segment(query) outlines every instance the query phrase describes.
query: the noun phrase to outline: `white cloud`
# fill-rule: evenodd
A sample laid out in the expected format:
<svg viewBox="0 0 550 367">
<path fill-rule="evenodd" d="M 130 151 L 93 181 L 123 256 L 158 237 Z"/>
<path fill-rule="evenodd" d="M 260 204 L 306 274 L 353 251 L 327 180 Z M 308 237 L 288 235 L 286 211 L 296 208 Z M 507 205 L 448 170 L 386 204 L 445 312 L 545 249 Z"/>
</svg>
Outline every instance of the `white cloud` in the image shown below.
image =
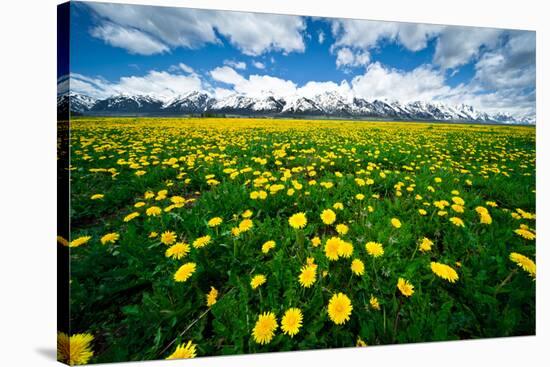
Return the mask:
<svg viewBox="0 0 550 367">
<path fill-rule="evenodd" d="M 265 69 L 265 64 L 262 64 L 264 63 L 258 61 L 254 61 L 253 64 L 253 66 L 259 69 Z"/>
<path fill-rule="evenodd" d="M 303 86 L 297 89 L 296 92 L 298 95 L 306 97 L 311 98 L 317 95 L 329 92 L 335 92 L 340 94 L 345 97 L 349 97 L 352 95 L 352 91 L 348 82 L 345 80 L 338 84 L 332 81 L 324 82 L 310 81 Z"/>
<path fill-rule="evenodd" d="M 246 79 L 239 74 L 232 68 L 228 66 L 224 66 L 222 67 L 218 67 L 210 71 L 210 76 L 215 80 L 227 84 L 236 85 L 240 85 L 246 82 Z"/>
<path fill-rule="evenodd" d="M 320 31 L 318 35 L 318 40 L 319 44 L 323 44 L 325 39 L 325 33 L 322 31 Z"/>
<path fill-rule="evenodd" d="M 178 47 L 197 48 L 209 43 L 218 44 L 223 43 L 218 34 L 226 38 L 246 55 L 255 56 L 271 51 L 277 51 L 286 54 L 292 52 L 302 52 L 306 49 L 302 34 L 306 27 L 305 22 L 301 17 L 295 16 L 220 11 L 163 7 L 101 3 L 86 3 L 100 17 L 102 24 L 97 29 L 111 23 L 129 32 L 147 36 L 151 40 L 156 40 L 157 43 L 149 42 L 150 50 L 139 49 L 143 55 L 157 53 L 159 49 L 165 46 L 166 50 Z M 125 48 L 130 52 L 136 52 L 134 43 L 123 42 L 119 40 L 115 46 Z M 101 33 L 94 32 L 98 37 Z"/>
<path fill-rule="evenodd" d="M 241 70 L 245 70 L 247 66 L 247 64 L 243 61 L 225 60 L 223 61 L 224 65 L 227 65 L 233 68 Z"/>
<path fill-rule="evenodd" d="M 138 30 L 130 28 L 126 28 L 107 22 L 102 25 L 96 27 L 91 30 L 91 34 L 92 36 L 103 40 L 112 46 L 122 48 L 133 54 L 149 55 L 167 52 L 169 48 L 152 37 Z"/>
<path fill-rule="evenodd" d="M 433 60 L 434 63 L 446 69 L 450 69 L 458 67 L 467 63 L 479 55 L 482 46 L 491 48 L 496 46 L 503 31 L 498 29 L 462 27 L 447 27 L 441 33 L 438 39 Z"/>
<path fill-rule="evenodd" d="M 70 83 L 71 91 L 80 93 L 97 98 L 105 98 L 110 96 L 119 94 L 138 95 L 148 95 L 155 96 L 162 99 L 166 99 L 195 90 L 202 90 L 203 86 L 200 78 L 195 74 L 186 75 L 178 74 L 174 74 L 164 71 L 156 71 L 152 70 L 143 76 L 135 76 L 121 77 L 118 82 L 112 83 L 99 78 L 92 78 L 79 74 L 71 74 Z"/>
<path fill-rule="evenodd" d="M 358 49 L 367 50 L 374 48 L 380 41 L 385 40 L 396 42 L 402 45 L 406 48 L 412 51 L 418 51 L 426 47 L 428 40 L 436 36 L 443 28 L 442 26 L 406 23 L 374 21 L 360 20 L 333 20 L 331 28 L 335 41 L 333 49 L 346 46 Z"/>
<path fill-rule="evenodd" d="M 191 67 L 183 63 L 179 63 L 179 65 L 178 65 L 180 69 L 187 73 L 194 73 L 194 69 Z"/>
<path fill-rule="evenodd" d="M 450 91 L 449 87 L 445 85 L 445 80 L 444 76 L 441 72 L 426 66 L 421 66 L 409 72 L 386 68 L 382 64 L 375 62 L 367 67 L 365 74 L 353 78 L 351 82 L 353 93 L 366 99 L 383 99 L 398 100 L 403 102 L 407 102 L 417 100 L 431 100 L 442 96 Z"/>
<path fill-rule="evenodd" d="M 367 65 L 370 61 L 370 55 L 368 51 L 358 51 L 354 53 L 350 48 L 345 47 L 338 50 L 337 53 L 336 64 L 337 68 L 355 67 Z"/>
</svg>

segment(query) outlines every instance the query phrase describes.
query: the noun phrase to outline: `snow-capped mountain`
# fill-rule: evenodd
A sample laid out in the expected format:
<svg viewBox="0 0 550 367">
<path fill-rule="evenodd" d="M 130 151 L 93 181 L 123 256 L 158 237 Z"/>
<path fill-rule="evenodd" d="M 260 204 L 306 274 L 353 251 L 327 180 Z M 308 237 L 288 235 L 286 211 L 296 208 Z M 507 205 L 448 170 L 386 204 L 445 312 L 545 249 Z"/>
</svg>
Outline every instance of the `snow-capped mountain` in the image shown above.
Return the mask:
<svg viewBox="0 0 550 367">
<path fill-rule="evenodd" d="M 518 123 L 535 124 L 536 115 L 515 116 L 505 113 L 490 114 L 477 110 L 472 106 L 464 104 L 450 105 L 439 102 L 418 101 L 406 103 L 378 99 L 370 101 L 357 97 L 340 95 L 336 92 L 326 92 L 310 97 L 297 95 L 282 97 L 266 94 L 255 97 L 233 94 L 220 99 L 216 99 L 201 91 L 194 91 L 168 99 L 163 99 L 148 95 L 117 95 L 98 100 L 91 97 L 76 93 L 65 94 L 58 96 L 58 109 L 68 111 L 68 104 L 72 113 L 96 115 L 182 115 L 208 113 L 232 115 L 267 116 L 281 116 L 288 117 L 297 116 L 388 119 L 393 120 L 411 120 L 434 121 L 498 123 Z"/>
</svg>

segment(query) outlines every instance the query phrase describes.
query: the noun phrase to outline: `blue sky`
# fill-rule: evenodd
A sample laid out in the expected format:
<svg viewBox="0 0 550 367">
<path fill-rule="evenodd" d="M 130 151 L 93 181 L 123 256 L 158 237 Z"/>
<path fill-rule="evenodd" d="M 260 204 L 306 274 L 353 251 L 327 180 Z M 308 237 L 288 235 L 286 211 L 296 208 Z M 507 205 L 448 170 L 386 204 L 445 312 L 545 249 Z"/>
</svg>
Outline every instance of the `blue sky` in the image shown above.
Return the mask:
<svg viewBox="0 0 550 367">
<path fill-rule="evenodd" d="M 466 103 L 489 113 L 501 112 L 516 115 L 535 115 L 535 32 L 359 20 L 321 18 L 100 3 L 73 3 L 71 9 L 71 89 L 98 98 L 120 93 L 153 95 L 165 99 L 199 89 L 221 99 L 233 93 L 252 95 L 268 94 L 281 95 L 297 94 L 306 96 L 335 91 L 344 95 L 373 99 L 398 100 L 404 102 L 417 100 L 436 101 L 452 104 Z"/>
</svg>

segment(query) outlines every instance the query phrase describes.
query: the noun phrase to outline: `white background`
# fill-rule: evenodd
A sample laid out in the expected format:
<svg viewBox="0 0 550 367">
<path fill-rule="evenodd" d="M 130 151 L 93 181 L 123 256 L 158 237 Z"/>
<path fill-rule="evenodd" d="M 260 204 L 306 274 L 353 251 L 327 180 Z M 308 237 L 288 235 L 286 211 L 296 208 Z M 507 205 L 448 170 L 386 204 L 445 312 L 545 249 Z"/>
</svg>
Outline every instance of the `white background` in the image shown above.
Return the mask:
<svg viewBox="0 0 550 367">
<path fill-rule="evenodd" d="M 49 366 L 55 364 L 56 317 L 56 245 L 55 241 L 56 213 L 56 4 L 56 0 L 17 1 L 2 1 L 0 13 L 0 93 L 1 97 L 0 130 L 0 281 L 0 366 Z M 269 354 L 250 356 L 206 358 L 186 361 L 164 362 L 141 362 L 139 366 L 236 366 L 259 365 L 263 366 L 300 365 L 408 365 L 477 366 L 481 365 L 500 366 L 547 365 L 549 338 L 549 304 L 547 267 L 549 253 L 548 206 L 548 157 L 550 139 L 545 119 L 547 95 L 549 86 L 549 10 L 544 8 L 545 1 L 419 0 L 382 0 L 378 1 L 344 0 L 325 1 L 305 0 L 218 1 L 212 0 L 164 1 L 130 1 L 138 3 L 323 16 L 527 29 L 537 31 L 537 228 L 537 336 L 460 342 L 451 342 Z"/>
</svg>

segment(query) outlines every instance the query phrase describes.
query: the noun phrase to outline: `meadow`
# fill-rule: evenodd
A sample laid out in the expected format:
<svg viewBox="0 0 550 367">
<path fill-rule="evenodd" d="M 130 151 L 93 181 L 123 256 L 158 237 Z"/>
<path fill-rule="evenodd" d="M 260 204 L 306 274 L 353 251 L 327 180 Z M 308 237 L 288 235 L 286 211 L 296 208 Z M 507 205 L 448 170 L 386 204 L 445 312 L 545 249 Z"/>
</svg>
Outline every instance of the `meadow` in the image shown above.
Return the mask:
<svg viewBox="0 0 550 367">
<path fill-rule="evenodd" d="M 72 351 L 72 362 L 91 363 L 362 346 L 527 335 L 535 334 L 536 247 L 535 134 L 534 127 L 427 123 L 250 119 L 103 118 L 79 118 L 71 121 L 71 239 L 58 239 L 71 251 L 71 332 L 81 354 Z"/>
</svg>

